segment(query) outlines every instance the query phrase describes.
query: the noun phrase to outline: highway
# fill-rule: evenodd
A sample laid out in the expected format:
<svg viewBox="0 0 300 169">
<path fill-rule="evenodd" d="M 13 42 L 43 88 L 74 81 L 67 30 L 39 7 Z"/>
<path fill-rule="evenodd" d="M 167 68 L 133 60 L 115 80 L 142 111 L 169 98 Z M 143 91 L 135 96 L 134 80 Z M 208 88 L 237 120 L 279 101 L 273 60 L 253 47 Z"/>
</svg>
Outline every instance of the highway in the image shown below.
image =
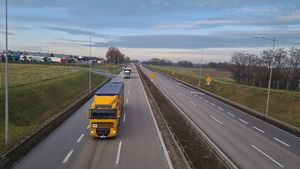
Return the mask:
<svg viewBox="0 0 300 169">
<path fill-rule="evenodd" d="M 263 169 L 286 168 L 295 169 L 300 167 L 300 140 L 299 138 L 249 115 L 248 114 L 196 90 L 175 80 L 154 71 L 155 75 L 154 84 L 160 88 L 193 122 L 196 126 L 206 134 L 217 146 L 238 168 L 247 169 Z M 148 75 L 148 78 L 151 71 L 145 68 L 141 68 Z"/>
<path fill-rule="evenodd" d="M 113 139 L 94 139 L 89 136 L 88 121 L 86 114 L 93 100 L 91 99 L 62 124 L 51 133 L 39 144 L 13 167 L 17 169 L 82 169 L 145 169 L 163 169 L 172 168 L 167 152 L 163 148 L 163 144 L 154 120 L 140 79 L 134 67 L 131 79 L 123 79 L 121 74 L 113 79 L 115 81 L 124 81 L 125 87 L 125 100 L 123 112 L 121 119 L 121 123 L 119 127 L 119 135 Z"/>
</svg>

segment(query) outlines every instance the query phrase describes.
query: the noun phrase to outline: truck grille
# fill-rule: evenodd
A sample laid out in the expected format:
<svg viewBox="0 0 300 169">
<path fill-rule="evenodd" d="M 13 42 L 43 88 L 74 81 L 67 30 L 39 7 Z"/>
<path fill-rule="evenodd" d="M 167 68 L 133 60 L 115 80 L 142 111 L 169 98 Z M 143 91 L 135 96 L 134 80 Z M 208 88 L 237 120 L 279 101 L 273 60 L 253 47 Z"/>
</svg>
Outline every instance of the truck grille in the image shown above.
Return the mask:
<svg viewBox="0 0 300 169">
<path fill-rule="evenodd" d="M 98 122 L 93 124 L 97 124 L 97 128 L 112 128 L 113 126 L 113 122 Z"/>
</svg>

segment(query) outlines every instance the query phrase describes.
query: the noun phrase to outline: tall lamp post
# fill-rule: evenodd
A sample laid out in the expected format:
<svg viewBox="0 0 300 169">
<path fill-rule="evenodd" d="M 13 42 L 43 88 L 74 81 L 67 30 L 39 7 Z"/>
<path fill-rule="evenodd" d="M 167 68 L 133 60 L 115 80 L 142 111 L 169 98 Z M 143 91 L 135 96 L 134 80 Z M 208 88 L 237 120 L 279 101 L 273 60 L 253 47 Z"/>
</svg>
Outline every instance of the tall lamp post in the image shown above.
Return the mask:
<svg viewBox="0 0 300 169">
<path fill-rule="evenodd" d="M 6 40 L 6 46 L 5 57 L 6 55 L 5 62 L 5 145 L 9 144 L 8 143 L 8 131 L 9 133 L 8 126 L 8 13 L 7 0 L 6 1 L 6 34 L 5 32 Z"/>
<path fill-rule="evenodd" d="M 89 69 L 89 92 L 91 92 L 91 66 L 92 62 L 90 62 Z M 90 37 L 90 43 L 89 56 L 91 60 L 91 35 Z"/>
<path fill-rule="evenodd" d="M 270 72 L 269 76 L 268 91 L 267 99 L 266 108 L 266 116 L 268 116 L 269 106 L 269 101 L 271 86 L 272 77 L 272 73 L 273 67 L 272 68 L 273 61 L 275 50 L 276 37 L 274 36 L 272 40 L 272 38 L 262 37 L 256 36 L 258 37 L 254 37 L 254 38 L 267 40 L 270 41 L 274 42 L 273 43 L 273 49 L 272 56 L 270 64 Z"/>
</svg>

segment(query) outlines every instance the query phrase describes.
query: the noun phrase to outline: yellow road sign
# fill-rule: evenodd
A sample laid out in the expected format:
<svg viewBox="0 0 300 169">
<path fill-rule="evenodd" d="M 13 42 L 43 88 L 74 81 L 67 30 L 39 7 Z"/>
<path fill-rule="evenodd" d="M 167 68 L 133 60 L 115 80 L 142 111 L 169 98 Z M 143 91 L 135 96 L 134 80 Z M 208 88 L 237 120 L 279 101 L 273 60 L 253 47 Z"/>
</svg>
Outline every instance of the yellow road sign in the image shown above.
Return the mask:
<svg viewBox="0 0 300 169">
<path fill-rule="evenodd" d="M 210 85 L 211 81 L 212 81 L 212 79 L 209 75 L 206 79 L 207 85 Z"/>
<path fill-rule="evenodd" d="M 152 82 L 154 80 L 155 76 L 155 74 L 154 73 L 150 73 L 150 75 L 149 75 Z"/>
</svg>

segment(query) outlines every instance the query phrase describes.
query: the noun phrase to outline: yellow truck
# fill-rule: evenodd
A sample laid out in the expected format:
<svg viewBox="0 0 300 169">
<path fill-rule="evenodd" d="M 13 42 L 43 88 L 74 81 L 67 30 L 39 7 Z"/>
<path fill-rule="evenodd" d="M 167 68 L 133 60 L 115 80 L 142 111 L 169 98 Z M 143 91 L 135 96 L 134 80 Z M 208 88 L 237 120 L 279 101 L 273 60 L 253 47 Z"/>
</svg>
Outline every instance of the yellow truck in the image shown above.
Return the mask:
<svg viewBox="0 0 300 169">
<path fill-rule="evenodd" d="M 116 137 L 118 133 L 119 120 L 122 112 L 124 100 L 124 86 L 123 82 L 109 82 L 106 84 L 95 93 L 94 97 L 94 101 L 91 105 L 90 109 L 87 114 L 89 120 L 90 130 L 90 134 L 92 137 L 103 138 L 112 137 Z"/>
</svg>

